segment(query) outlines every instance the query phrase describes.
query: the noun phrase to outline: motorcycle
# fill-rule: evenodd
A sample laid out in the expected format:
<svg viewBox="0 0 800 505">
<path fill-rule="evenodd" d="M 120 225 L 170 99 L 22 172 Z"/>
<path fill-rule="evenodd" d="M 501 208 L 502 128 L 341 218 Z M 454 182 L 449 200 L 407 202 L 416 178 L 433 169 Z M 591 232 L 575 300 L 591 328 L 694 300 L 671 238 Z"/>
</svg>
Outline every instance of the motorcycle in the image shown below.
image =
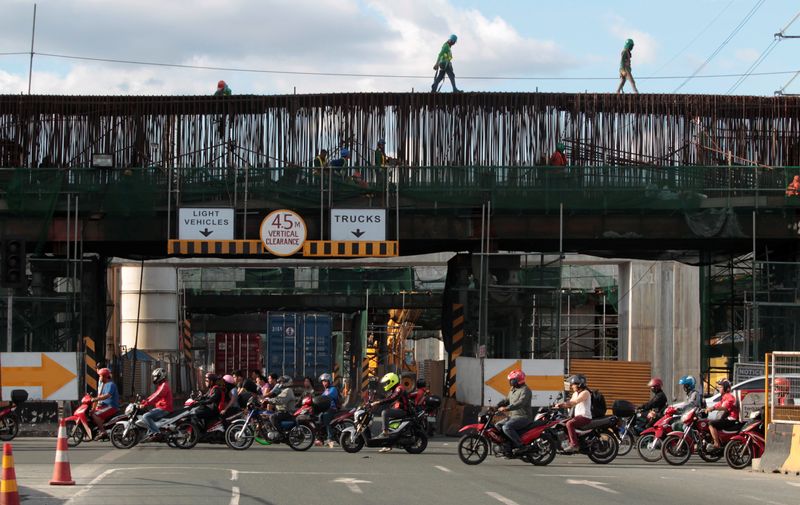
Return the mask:
<svg viewBox="0 0 800 505">
<path fill-rule="evenodd" d="M 28 395 L 26 390 L 16 389 L 11 391 L 11 401 L 9 405 L 0 410 L 0 440 L 5 441 L 13 440 L 17 435 L 19 431 L 19 427 L 21 422 L 19 416 L 16 412 L 17 407 L 21 404 L 27 401 Z"/>
<path fill-rule="evenodd" d="M 233 421 L 225 430 L 224 439 L 227 446 L 235 450 L 245 450 L 252 446 L 254 440 L 262 445 L 270 445 L 274 443 L 285 443 L 295 451 L 306 451 L 314 444 L 314 434 L 309 426 L 299 422 L 295 419 L 283 421 L 277 430 L 270 421 L 271 413 L 265 409 L 261 409 L 257 399 L 252 397 L 247 404 L 245 418 Z"/>
<path fill-rule="evenodd" d="M 80 406 L 74 411 L 73 415 L 64 419 L 67 433 L 67 441 L 69 447 L 76 447 L 84 441 L 90 441 L 95 439 L 99 431 L 93 420 L 90 416 L 94 409 L 93 397 L 89 394 L 85 394 L 81 401 Z M 107 432 L 112 429 L 119 422 L 127 419 L 123 410 L 104 422 L 104 428 Z M 86 433 L 86 425 L 91 429 L 90 433 Z"/>
<path fill-rule="evenodd" d="M 300 423 L 308 426 L 314 434 L 315 440 L 322 442 L 327 438 L 327 430 L 321 418 L 322 413 L 327 411 L 330 407 L 330 401 L 324 402 L 328 398 L 319 396 L 312 399 L 311 397 L 305 397 L 300 406 L 293 414 Z M 330 426 L 334 436 L 333 441 L 339 441 L 342 432 L 345 428 L 354 426 L 352 419 L 355 409 L 350 410 L 338 411 L 330 421 Z"/>
<path fill-rule="evenodd" d="M 633 404 L 624 400 L 616 400 L 612 407 L 613 414 L 619 418 L 620 422 L 617 433 L 619 446 L 618 455 L 623 456 L 628 454 L 634 447 L 641 433 L 639 427 L 641 423 L 641 414 L 637 412 Z"/>
<path fill-rule="evenodd" d="M 370 427 L 374 417 L 374 410 L 368 403 L 360 407 L 354 414 L 355 426 L 344 429 L 340 438 L 340 444 L 347 453 L 356 453 L 365 447 L 400 447 L 412 454 L 420 454 L 426 449 L 428 441 L 427 436 L 420 424 L 416 414 L 412 414 L 402 418 L 392 420 L 389 424 L 389 435 L 376 437 L 372 433 Z"/>
<path fill-rule="evenodd" d="M 709 420 L 705 417 L 700 417 L 702 409 L 697 408 L 684 413 L 681 419 L 684 425 L 684 431 L 673 431 L 664 439 L 661 450 L 662 456 L 669 464 L 677 466 L 684 465 L 695 451 L 705 462 L 714 463 L 723 457 L 723 450 L 715 450 L 710 447 L 712 439 L 709 428 Z M 720 442 L 723 448 L 734 436 L 738 434 L 741 426 L 729 431 L 718 430 Z"/>
<path fill-rule="evenodd" d="M 167 416 L 157 421 L 156 425 L 159 429 L 159 435 L 170 447 L 185 448 L 192 448 L 199 441 L 199 431 L 191 420 L 192 408 L 185 405 L 184 408 L 174 411 Z M 137 396 L 135 401 L 129 404 L 124 411 L 125 419 L 117 422 L 111 430 L 110 439 L 113 445 L 119 449 L 129 449 L 146 439 L 148 428 L 143 418 L 144 408 L 140 405 L 141 397 Z"/>
<path fill-rule="evenodd" d="M 763 419 L 763 408 L 751 413 L 749 417 L 750 421 L 742 429 L 737 435 L 733 436 L 725 446 L 724 455 L 726 461 L 731 468 L 736 469 L 742 469 L 751 464 L 753 458 L 759 458 L 763 455 L 765 448 L 764 428 Z"/>
<path fill-rule="evenodd" d="M 192 426 L 197 432 L 197 443 L 205 443 L 220 444 L 225 443 L 225 436 L 227 428 L 235 421 L 241 419 L 243 414 L 240 410 L 224 417 L 221 416 L 209 421 L 202 420 L 197 417 L 197 408 L 200 407 L 196 398 L 191 397 L 183 404 L 189 411 Z M 184 444 L 176 446 L 179 448 L 188 449 L 195 447 L 194 445 Z"/>
<path fill-rule="evenodd" d="M 441 398 L 437 396 L 426 393 L 425 397 L 421 404 L 414 406 L 417 412 L 418 422 L 428 437 L 431 437 L 433 434 L 439 407 L 441 406 Z"/>
<path fill-rule="evenodd" d="M 665 410 L 662 416 L 650 427 L 645 429 L 639 436 L 636 446 L 638 454 L 644 461 L 651 462 L 656 462 L 662 459 L 661 449 L 664 440 L 672 431 L 672 425 L 679 417 L 678 411 L 675 407 L 669 406 Z"/>
</svg>

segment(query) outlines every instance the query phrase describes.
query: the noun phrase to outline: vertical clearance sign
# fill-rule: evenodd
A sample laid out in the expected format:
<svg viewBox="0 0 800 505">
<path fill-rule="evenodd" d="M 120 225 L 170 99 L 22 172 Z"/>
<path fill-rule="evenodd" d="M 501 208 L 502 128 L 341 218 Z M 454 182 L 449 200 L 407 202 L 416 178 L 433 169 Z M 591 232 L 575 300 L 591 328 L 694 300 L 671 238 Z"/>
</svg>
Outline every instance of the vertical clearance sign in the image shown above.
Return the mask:
<svg viewBox="0 0 800 505">
<path fill-rule="evenodd" d="M 290 256 L 301 250 L 306 239 L 307 235 L 307 229 L 304 220 L 296 213 L 290 210 L 280 209 L 272 212 L 263 219 L 260 226 L 260 238 L 266 249 L 272 254 L 278 256 Z"/>
</svg>

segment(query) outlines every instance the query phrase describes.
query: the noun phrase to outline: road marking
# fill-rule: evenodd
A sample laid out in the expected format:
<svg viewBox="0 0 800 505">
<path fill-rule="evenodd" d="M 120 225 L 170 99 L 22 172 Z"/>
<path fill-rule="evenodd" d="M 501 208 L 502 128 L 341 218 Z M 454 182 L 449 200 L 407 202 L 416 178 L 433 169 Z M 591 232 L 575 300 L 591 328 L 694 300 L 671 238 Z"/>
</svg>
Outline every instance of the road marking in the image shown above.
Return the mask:
<svg viewBox="0 0 800 505">
<path fill-rule="evenodd" d="M 449 469 L 445 467 L 436 465 L 435 468 L 436 468 L 446 473 L 451 473 L 453 472 Z"/>
<path fill-rule="evenodd" d="M 330 482 L 337 483 L 342 483 L 346 485 L 350 490 L 352 492 L 356 494 L 364 494 L 358 484 L 362 484 L 371 483 L 371 481 L 360 480 L 353 478 L 348 478 L 344 477 L 342 478 L 336 479 Z"/>
<path fill-rule="evenodd" d="M 64 505 L 72 505 L 76 504 L 78 499 L 92 490 L 92 488 L 106 477 L 111 474 L 118 470 L 121 470 L 121 468 L 112 468 L 105 471 L 96 477 L 84 488 L 79 491 L 68 500 Z"/>
<path fill-rule="evenodd" d="M 786 483 L 791 486 L 800 487 L 800 483 L 788 482 Z"/>
<path fill-rule="evenodd" d="M 566 484 L 585 485 L 608 493 L 615 494 L 620 494 L 616 491 L 605 487 L 605 483 L 587 480 L 583 480 L 567 479 Z"/>
<path fill-rule="evenodd" d="M 240 496 L 240 488 L 236 486 L 235 485 L 232 489 L 232 494 L 231 499 L 229 503 L 229 505 L 237 505 L 239 504 Z"/>
<path fill-rule="evenodd" d="M 233 481 L 238 481 L 239 471 L 232 469 L 231 470 L 231 480 Z"/>
<path fill-rule="evenodd" d="M 494 492 L 486 492 L 487 495 L 493 498 L 506 505 L 519 505 L 518 503 L 499 494 Z"/>
<path fill-rule="evenodd" d="M 768 500 L 754 496 L 743 496 L 746 498 L 771 505 L 786 505 L 785 503 Z"/>
</svg>

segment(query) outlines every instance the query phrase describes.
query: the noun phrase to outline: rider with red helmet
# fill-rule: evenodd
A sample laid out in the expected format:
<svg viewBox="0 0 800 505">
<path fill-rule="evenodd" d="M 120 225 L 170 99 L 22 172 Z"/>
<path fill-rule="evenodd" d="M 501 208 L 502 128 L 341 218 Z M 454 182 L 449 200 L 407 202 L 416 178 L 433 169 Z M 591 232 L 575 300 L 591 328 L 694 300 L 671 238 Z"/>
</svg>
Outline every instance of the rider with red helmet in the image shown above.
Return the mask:
<svg viewBox="0 0 800 505">
<path fill-rule="evenodd" d="M 498 412 L 509 412 L 509 417 L 505 420 L 498 422 L 497 427 L 502 429 L 503 432 L 512 443 L 512 452 L 516 454 L 522 451 L 522 444 L 518 430 L 522 429 L 529 424 L 532 417 L 532 410 L 531 406 L 532 394 L 525 381 L 526 376 L 522 370 L 512 370 L 507 377 L 511 388 L 506 398 L 497 405 L 500 405 Z"/>
<path fill-rule="evenodd" d="M 639 407 L 640 410 L 647 413 L 647 417 L 648 423 L 655 420 L 660 417 L 668 402 L 667 397 L 663 390 L 663 382 L 659 377 L 654 377 L 649 381 L 648 386 L 653 395 L 650 400 Z"/>
<path fill-rule="evenodd" d="M 733 430 L 739 428 L 739 407 L 735 397 L 731 391 L 731 382 L 727 379 L 723 378 L 716 383 L 721 394 L 720 400 L 714 405 L 706 409 L 707 414 L 714 411 L 724 411 L 722 418 L 715 420 L 709 422 L 709 427 L 714 443 L 714 450 L 720 450 L 721 446 L 718 433 L 718 430 Z"/>
<path fill-rule="evenodd" d="M 92 418 L 98 429 L 98 438 L 107 438 L 107 433 L 104 427 L 104 422 L 111 418 L 119 409 L 119 395 L 118 390 L 111 377 L 111 371 L 107 368 L 101 368 L 96 371 L 99 377 L 98 388 L 98 395 L 93 401 L 97 403 Z"/>
</svg>

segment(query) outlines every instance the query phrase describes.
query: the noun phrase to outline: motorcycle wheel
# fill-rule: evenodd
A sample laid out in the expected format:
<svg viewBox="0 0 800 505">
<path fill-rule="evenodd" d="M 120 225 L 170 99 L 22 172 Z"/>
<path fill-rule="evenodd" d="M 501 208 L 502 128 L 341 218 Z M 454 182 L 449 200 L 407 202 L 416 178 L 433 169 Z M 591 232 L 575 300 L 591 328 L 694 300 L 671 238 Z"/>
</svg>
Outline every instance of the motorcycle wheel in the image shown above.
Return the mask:
<svg viewBox="0 0 800 505">
<path fill-rule="evenodd" d="M 419 430 L 415 430 L 413 434 L 414 442 L 413 444 L 408 446 L 404 446 L 405 451 L 411 454 L 418 454 L 422 453 L 426 449 L 428 441 L 427 436 L 424 431 Z"/>
<path fill-rule="evenodd" d="M 618 456 L 624 456 L 631 452 L 631 451 L 636 444 L 636 441 L 634 437 L 630 432 L 626 432 L 619 440 L 619 447 Z"/>
<path fill-rule="evenodd" d="M 135 428 L 131 428 L 125 437 L 125 425 L 119 424 L 113 427 L 110 433 L 110 440 L 115 447 L 119 449 L 130 449 L 138 443 L 139 439 L 139 431 Z"/>
<path fill-rule="evenodd" d="M 363 437 L 354 433 L 356 432 L 350 431 L 342 433 L 340 440 L 340 444 L 344 451 L 350 453 L 357 453 L 364 447 L 365 443 Z"/>
<path fill-rule="evenodd" d="M 639 438 L 636 444 L 637 451 L 639 455 L 644 461 L 653 463 L 662 459 L 662 450 L 663 440 L 657 439 L 653 433 L 648 433 Z"/>
<path fill-rule="evenodd" d="M 16 414 L 13 413 L 0 420 L 0 440 L 5 441 L 13 440 L 17 435 L 19 431 L 20 420 Z"/>
<path fill-rule="evenodd" d="M 338 423 L 330 425 L 333 432 L 334 437 L 334 441 L 338 442 L 339 441 L 344 430 L 348 428 L 354 428 L 354 423 L 349 420 L 345 420 Z"/>
<path fill-rule="evenodd" d="M 522 459 L 536 466 L 545 466 L 549 464 L 554 460 L 557 451 L 556 442 L 551 439 L 539 438 L 534 442 L 533 446 L 537 451 L 533 454 L 529 453 Z"/>
<path fill-rule="evenodd" d="M 254 434 L 253 427 L 249 425 L 244 428 L 244 432 L 242 432 L 242 427 L 245 421 L 237 421 L 228 426 L 225 433 L 225 442 L 228 447 L 235 450 L 245 450 L 252 446 L 255 438 Z"/>
<path fill-rule="evenodd" d="M 193 423 L 189 421 L 184 421 L 177 425 L 175 434 L 171 436 L 177 448 L 182 449 L 191 449 L 198 444 L 200 437 L 200 429 Z"/>
<path fill-rule="evenodd" d="M 73 421 L 68 421 L 65 425 L 67 434 L 67 438 L 68 448 L 76 447 L 82 443 L 86 437 L 85 433 L 85 429 L 82 424 L 77 423 Z"/>
<path fill-rule="evenodd" d="M 675 466 L 680 466 L 686 463 L 691 456 L 692 452 L 690 444 L 684 441 L 682 436 L 670 435 L 664 439 L 662 446 L 662 456 L 668 464 Z"/>
<path fill-rule="evenodd" d="M 707 462 L 712 463 L 719 461 L 724 455 L 724 451 L 720 450 L 709 452 L 705 449 L 705 441 L 701 441 L 698 445 L 697 452 L 701 459 Z"/>
<path fill-rule="evenodd" d="M 739 470 L 743 469 L 751 464 L 753 457 L 751 445 L 741 440 L 732 440 L 725 446 L 724 455 L 726 461 L 731 468 Z"/>
<path fill-rule="evenodd" d="M 617 457 L 619 446 L 616 436 L 609 432 L 599 432 L 588 454 L 588 456 L 592 462 L 599 464 L 607 464 L 611 462 Z"/>
<path fill-rule="evenodd" d="M 481 463 L 485 460 L 489 453 L 489 446 L 486 439 L 476 433 L 465 434 L 459 441 L 458 446 L 458 452 L 459 458 L 464 464 L 471 465 L 476 465 Z"/>
<path fill-rule="evenodd" d="M 302 424 L 298 424 L 290 430 L 287 436 L 287 443 L 292 450 L 301 451 L 305 451 L 312 447 L 314 442 L 314 435 L 311 429 L 306 425 Z"/>
</svg>

